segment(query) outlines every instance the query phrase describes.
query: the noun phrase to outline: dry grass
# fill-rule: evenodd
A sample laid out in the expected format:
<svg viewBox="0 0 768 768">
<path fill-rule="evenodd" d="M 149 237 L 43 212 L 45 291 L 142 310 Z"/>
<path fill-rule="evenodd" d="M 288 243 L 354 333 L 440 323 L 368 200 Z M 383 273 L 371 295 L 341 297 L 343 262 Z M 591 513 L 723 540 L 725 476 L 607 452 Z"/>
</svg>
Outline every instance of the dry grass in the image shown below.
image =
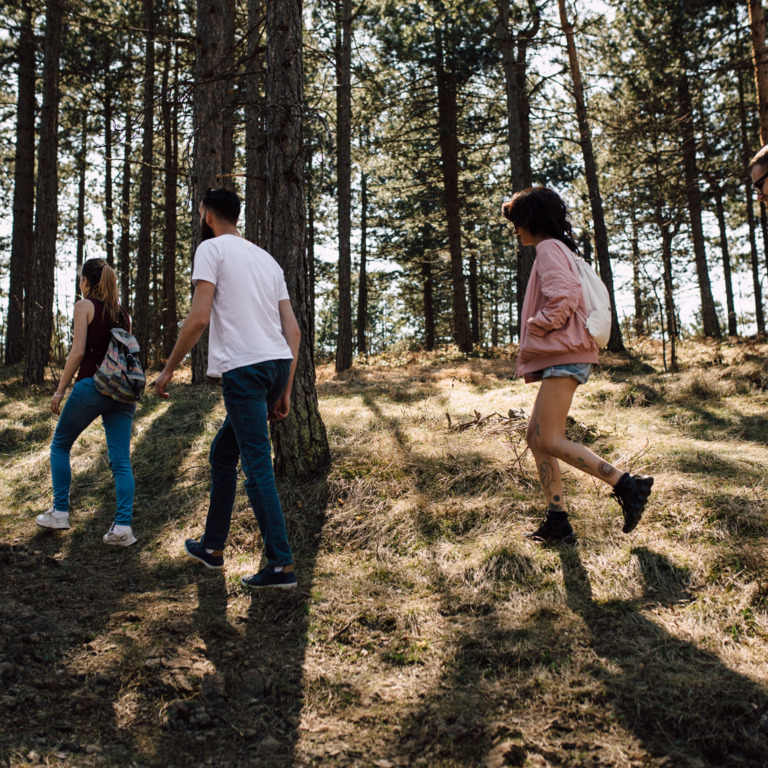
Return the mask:
<svg viewBox="0 0 768 768">
<path fill-rule="evenodd" d="M 318 369 L 318 392 L 335 459 L 327 478 L 281 489 L 301 579 L 297 595 L 244 595 L 237 586 L 239 576 L 258 567 L 259 537 L 243 497 L 238 500 L 225 574 L 209 573 L 178 555 L 184 538 L 200 533 L 207 493 L 206 450 L 223 411 L 217 390 L 178 388 L 169 404 L 149 400 L 137 421 L 134 454 L 139 492 L 136 551 L 104 552 L 98 538 L 108 524 L 111 486 L 100 429 L 87 431 L 72 454 L 76 477 L 72 533 L 53 537 L 35 533 L 32 518 L 48 499 L 47 447 L 52 425 L 44 397 L 19 397 L 11 382 L 0 402 L 1 478 L 0 552 L 8 577 L 2 594 L 0 647 L 12 661 L 1 672 L 14 707 L 0 700 L 11 727 L 0 740 L 0 765 L 54 764 L 81 765 L 379 766 L 765 766 L 768 752 L 768 501 L 765 467 L 768 463 L 768 350 L 762 344 L 683 345 L 680 373 L 663 373 L 657 345 L 644 341 L 627 360 L 613 358 L 577 393 L 570 431 L 618 466 L 656 475 L 652 504 L 637 531 L 626 537 L 607 487 L 566 469 L 565 486 L 579 548 L 542 548 L 524 538 L 543 508 L 533 463 L 524 448 L 524 425 L 537 389 L 514 380 L 514 356 L 465 359 L 450 353 L 391 355 L 337 376 L 329 365 Z M 52 692 L 28 676 L 57 682 Z M 27 657 L 28 675 L 15 669 Z"/>
</svg>

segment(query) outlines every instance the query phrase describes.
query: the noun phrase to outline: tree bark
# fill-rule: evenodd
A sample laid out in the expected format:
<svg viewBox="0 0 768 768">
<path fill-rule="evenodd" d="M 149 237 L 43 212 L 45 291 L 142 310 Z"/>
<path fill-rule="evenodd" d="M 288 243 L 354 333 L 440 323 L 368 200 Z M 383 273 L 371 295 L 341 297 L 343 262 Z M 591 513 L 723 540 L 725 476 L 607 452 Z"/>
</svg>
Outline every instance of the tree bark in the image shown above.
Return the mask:
<svg viewBox="0 0 768 768">
<path fill-rule="evenodd" d="M 77 216 L 76 227 L 76 270 L 78 274 L 84 261 L 85 241 L 86 178 L 87 164 L 87 116 L 84 112 L 81 117 L 81 145 L 76 161 L 78 177 Z M 76 275 L 73 278 L 76 297 L 79 291 L 79 280 Z"/>
<path fill-rule="evenodd" d="M 308 289 L 310 310 L 308 319 L 309 325 L 309 346 L 314 352 L 315 346 L 315 328 L 316 282 L 315 241 L 315 196 L 314 181 L 312 169 L 312 158 L 313 148 L 310 141 L 305 147 L 307 154 L 305 166 L 308 171 L 306 189 L 307 213 L 307 222 L 306 247 L 308 271 Z"/>
<path fill-rule="evenodd" d="M 130 290 L 131 286 L 130 273 L 130 223 L 131 179 L 132 125 L 132 117 L 128 106 L 126 106 L 124 141 L 123 168 L 121 190 L 120 224 L 121 230 L 119 245 L 119 263 L 120 299 L 122 306 L 127 312 L 131 313 Z"/>
<path fill-rule="evenodd" d="M 505 84 L 507 111 L 507 131 L 511 186 L 513 193 L 529 187 L 532 182 L 530 150 L 530 109 L 527 85 L 527 54 L 528 46 L 538 33 L 540 25 L 540 14 L 536 3 L 529 0 L 531 18 L 530 25 L 516 35 L 510 25 L 510 0 L 498 0 L 499 18 L 497 28 L 497 39 L 501 50 Z M 516 295 L 518 325 L 526 287 L 535 258 L 535 247 L 523 246 L 518 243 L 517 252 Z"/>
<path fill-rule="evenodd" d="M 716 209 L 716 215 L 719 227 L 720 243 L 726 294 L 726 301 L 728 332 L 730 336 L 738 336 L 730 259 L 728 247 L 728 235 L 726 223 L 722 188 L 712 179 L 710 184 Z"/>
<path fill-rule="evenodd" d="M 336 141 L 338 224 L 338 326 L 335 371 L 339 372 L 349 369 L 352 364 L 351 279 L 351 39 L 352 19 L 351 0 L 337 0 L 335 4 L 336 16 L 336 41 L 335 52 L 336 74 Z"/>
<path fill-rule="evenodd" d="M 685 186 L 689 212 L 695 261 L 701 299 L 701 313 L 704 336 L 721 338 L 721 331 L 715 308 L 709 275 L 702 224 L 702 210 L 701 195 L 698 183 L 698 171 L 696 159 L 696 146 L 691 99 L 687 72 L 683 71 L 677 83 L 678 109 L 678 121 L 682 143 L 685 178 Z"/>
<path fill-rule="evenodd" d="M 637 223 L 633 215 L 632 222 L 632 256 L 633 278 L 634 316 L 634 320 L 633 325 L 635 336 L 639 338 L 645 335 L 645 313 L 640 275 L 640 256 L 639 241 Z"/>
<path fill-rule="evenodd" d="M 451 264 L 453 321 L 454 342 L 463 353 L 471 352 L 473 347 L 470 326 L 464 274 L 461 235 L 461 220 L 459 192 L 458 109 L 455 79 L 445 66 L 442 34 L 440 28 L 436 26 L 434 31 L 435 37 L 435 62 L 438 98 L 438 128 L 444 191 L 443 198 L 448 235 L 448 242 Z"/>
<path fill-rule="evenodd" d="M 176 301 L 176 267 L 178 183 L 178 126 L 177 105 L 178 59 L 175 63 L 173 88 L 169 89 L 169 82 L 172 53 L 168 43 L 163 73 L 162 102 L 165 166 L 165 196 L 164 219 L 163 260 L 163 272 L 162 327 L 163 341 L 162 346 L 163 356 L 167 359 L 173 348 L 178 331 L 177 327 L 178 323 Z M 169 98 L 169 90 L 173 97 Z"/>
<path fill-rule="evenodd" d="M 110 265 L 114 265 L 114 210 L 112 164 L 113 138 L 112 130 L 113 110 L 113 98 L 112 91 L 113 85 L 108 63 L 104 80 L 104 133 L 105 175 L 104 179 L 105 205 L 104 213 L 105 217 L 105 240 L 106 260 Z M 111 61 L 111 48 L 107 49 L 107 62 Z"/>
<path fill-rule="evenodd" d="M 425 350 L 430 351 L 435 350 L 436 340 L 436 335 L 434 311 L 434 284 L 432 272 L 432 263 L 428 256 L 421 261 L 422 275 L 422 289 L 424 313 L 425 341 Z"/>
<path fill-rule="evenodd" d="M 135 290 L 135 315 L 133 319 L 133 330 L 141 349 L 140 357 L 143 365 L 147 367 L 150 346 L 153 341 L 151 337 L 152 323 L 149 298 L 150 276 L 152 265 L 152 219 L 153 203 L 152 196 L 153 174 L 154 128 L 154 0 L 144 0 L 145 52 L 143 94 L 142 159 L 140 178 L 140 189 L 139 232 L 137 254 Z"/>
<path fill-rule="evenodd" d="M 246 116 L 245 141 L 246 145 L 245 238 L 263 247 L 266 241 L 266 206 L 265 153 L 264 71 L 264 53 L 263 44 L 264 18 L 264 0 L 248 0 L 248 75 L 246 85 Z"/>
<path fill-rule="evenodd" d="M 656 212 L 662 238 L 662 253 L 664 296 L 668 336 L 670 343 L 670 370 L 677 371 L 677 340 L 679 335 L 674 297 L 674 288 L 672 266 L 672 246 L 673 236 L 668 223 L 663 217 L 663 213 L 660 209 Z"/>
<path fill-rule="evenodd" d="M 315 387 L 313 352 L 308 342 L 310 325 L 305 244 L 305 200 L 302 121 L 304 108 L 302 46 L 302 0 L 273 0 L 267 4 L 267 64 L 266 97 L 268 250 L 283 268 L 293 307 L 302 335 L 292 395 L 292 406 L 289 418 L 272 426 L 272 434 L 275 456 L 275 471 L 278 476 L 298 478 L 316 473 L 330 464 L 330 452 L 325 428 L 320 415 Z"/>
<path fill-rule="evenodd" d="M 34 197 L 35 91 L 35 43 L 33 31 L 33 14 L 28 0 L 22 0 L 21 6 L 23 15 L 17 50 L 18 60 L 18 85 L 14 179 L 13 216 L 11 250 L 9 270 L 9 300 L 6 331 L 5 364 L 10 365 L 22 362 L 24 355 L 24 306 L 30 268 L 34 254 Z"/>
<path fill-rule="evenodd" d="M 217 0 L 197 0 L 197 46 L 196 50 L 193 117 L 194 131 L 193 170 L 191 184 L 192 200 L 192 258 L 201 238 L 198 206 L 206 190 L 211 187 L 231 187 L 232 160 L 234 156 L 232 127 L 227 120 L 231 99 L 234 23 L 233 9 L 230 3 Z M 191 352 L 192 384 L 206 381 L 208 349 L 208 334 L 207 329 Z"/>
<path fill-rule="evenodd" d="M 766 44 L 766 32 L 762 0 L 748 0 L 749 19 L 752 47 L 752 55 L 755 78 L 758 108 L 760 135 L 762 145 L 768 144 L 768 48 Z"/>
<path fill-rule="evenodd" d="M 58 219 L 58 123 L 59 101 L 59 69 L 63 15 L 62 4 L 57 0 L 49 0 L 46 5 L 43 76 L 43 97 L 40 118 L 40 139 L 38 153 L 38 180 L 35 216 L 35 257 L 33 261 L 27 329 L 25 341 L 26 350 L 24 380 L 26 384 L 43 384 L 45 368 L 49 360 L 52 330 L 54 281 Z"/>
<path fill-rule="evenodd" d="M 566 38 L 581 145 L 585 167 L 585 173 L 593 222 L 595 247 L 600 276 L 607 288 L 611 299 L 612 326 L 607 348 L 611 351 L 616 352 L 625 351 L 616 306 L 612 269 L 608 246 L 608 241 L 590 126 L 586 106 L 578 56 L 575 44 L 573 28 L 568 19 L 564 0 L 558 0 L 561 24 Z"/>
<path fill-rule="evenodd" d="M 357 322 L 357 348 L 358 354 L 367 354 L 368 350 L 367 336 L 368 322 L 368 292 L 367 269 L 367 220 L 368 216 L 367 185 L 367 173 L 361 173 L 361 214 L 360 237 L 360 263 L 358 281 Z"/>
</svg>

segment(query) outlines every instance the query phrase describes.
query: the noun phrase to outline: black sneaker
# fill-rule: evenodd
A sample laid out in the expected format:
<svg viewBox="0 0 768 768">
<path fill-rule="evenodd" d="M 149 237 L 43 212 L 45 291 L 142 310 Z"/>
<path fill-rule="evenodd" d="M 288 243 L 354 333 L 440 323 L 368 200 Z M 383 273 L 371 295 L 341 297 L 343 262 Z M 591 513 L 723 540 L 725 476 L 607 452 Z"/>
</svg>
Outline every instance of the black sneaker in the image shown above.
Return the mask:
<svg viewBox="0 0 768 768">
<path fill-rule="evenodd" d="M 249 577 L 242 577 L 241 580 L 242 585 L 249 588 L 265 588 L 270 587 L 286 589 L 297 587 L 297 579 L 294 571 L 275 571 L 272 566 L 267 566 L 260 572 Z"/>
<path fill-rule="evenodd" d="M 630 533 L 639 523 L 648 500 L 654 480 L 652 476 L 636 475 L 624 473 L 614 488 L 612 496 L 616 498 L 622 509 L 624 517 L 623 533 Z"/>
<path fill-rule="evenodd" d="M 529 538 L 538 541 L 550 543 L 557 543 L 574 544 L 578 541 L 566 516 L 559 520 L 547 515 L 536 531 L 524 535 Z"/>
<path fill-rule="evenodd" d="M 222 569 L 224 564 L 223 554 L 223 550 L 215 550 L 211 553 L 206 552 L 205 546 L 199 541 L 192 539 L 185 540 L 185 551 L 191 557 L 196 559 L 201 562 L 207 567 L 213 569 Z"/>
</svg>

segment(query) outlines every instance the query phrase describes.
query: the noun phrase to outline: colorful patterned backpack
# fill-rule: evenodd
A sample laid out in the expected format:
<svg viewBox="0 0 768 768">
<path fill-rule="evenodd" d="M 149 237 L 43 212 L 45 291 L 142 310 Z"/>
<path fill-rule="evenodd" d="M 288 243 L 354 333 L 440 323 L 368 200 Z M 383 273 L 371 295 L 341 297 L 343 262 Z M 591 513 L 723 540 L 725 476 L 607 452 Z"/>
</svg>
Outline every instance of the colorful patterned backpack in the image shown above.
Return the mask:
<svg viewBox="0 0 768 768">
<path fill-rule="evenodd" d="M 122 328 L 116 327 L 111 329 L 111 340 L 103 361 L 94 375 L 95 386 L 99 392 L 120 402 L 131 403 L 138 401 L 145 388 L 146 383 L 144 372 L 138 357 L 140 350 L 139 344 L 134 336 Z"/>
</svg>

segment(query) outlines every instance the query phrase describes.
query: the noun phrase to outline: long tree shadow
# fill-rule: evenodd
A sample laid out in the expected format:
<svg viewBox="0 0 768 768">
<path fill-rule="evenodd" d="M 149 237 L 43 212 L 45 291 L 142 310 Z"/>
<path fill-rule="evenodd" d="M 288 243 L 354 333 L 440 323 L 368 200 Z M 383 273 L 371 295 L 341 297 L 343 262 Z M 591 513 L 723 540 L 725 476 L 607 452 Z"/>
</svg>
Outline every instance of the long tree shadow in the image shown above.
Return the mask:
<svg viewBox="0 0 768 768">
<path fill-rule="evenodd" d="M 645 610 L 654 605 L 672 605 L 687 597 L 686 578 L 665 557 L 644 548 L 635 549 L 643 579 L 644 596 L 639 600 L 598 602 L 593 599 L 589 578 L 577 549 L 561 548 L 560 553 L 568 605 L 583 618 L 590 632 L 595 653 L 606 662 L 601 678 L 615 712 L 620 715 L 625 726 L 633 731 L 651 753 L 699 759 L 712 766 L 765 766 L 768 753 L 768 735 L 761 728 L 761 719 L 768 706 L 768 692 L 754 681 L 729 669 L 717 655 L 672 635 L 646 615 Z"/>
</svg>

